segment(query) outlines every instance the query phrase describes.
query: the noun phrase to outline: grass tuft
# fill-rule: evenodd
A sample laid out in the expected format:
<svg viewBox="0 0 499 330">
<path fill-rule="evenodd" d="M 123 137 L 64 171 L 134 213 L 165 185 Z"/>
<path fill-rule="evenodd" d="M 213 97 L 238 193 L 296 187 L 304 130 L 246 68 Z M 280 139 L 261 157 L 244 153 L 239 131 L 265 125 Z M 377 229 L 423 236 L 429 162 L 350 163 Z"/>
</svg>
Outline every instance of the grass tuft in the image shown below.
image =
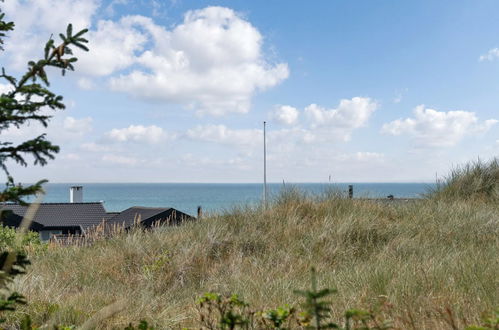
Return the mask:
<svg viewBox="0 0 499 330">
<path fill-rule="evenodd" d="M 495 202 L 499 201 L 499 158 L 494 158 L 488 162 L 484 162 L 480 160 L 468 163 L 462 166 L 457 167 L 451 171 L 450 175 L 445 178 L 444 182 L 438 183 L 436 189 L 429 194 L 429 197 L 438 200 L 466 200 L 491 202 Z"/>
</svg>

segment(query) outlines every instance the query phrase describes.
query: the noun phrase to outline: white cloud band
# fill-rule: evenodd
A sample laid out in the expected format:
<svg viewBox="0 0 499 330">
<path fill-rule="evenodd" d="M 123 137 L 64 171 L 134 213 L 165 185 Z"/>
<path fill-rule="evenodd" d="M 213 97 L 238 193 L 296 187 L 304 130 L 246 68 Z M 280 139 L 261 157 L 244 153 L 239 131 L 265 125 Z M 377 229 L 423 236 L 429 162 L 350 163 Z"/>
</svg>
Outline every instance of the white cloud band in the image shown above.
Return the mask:
<svg viewBox="0 0 499 330">
<path fill-rule="evenodd" d="M 465 135 L 476 135 L 487 131 L 499 120 L 491 119 L 480 122 L 475 113 L 463 110 L 443 112 L 427 108 L 422 104 L 414 109 L 414 118 L 399 119 L 383 125 L 382 132 L 387 134 L 396 135 L 407 134 L 414 138 L 416 143 L 421 146 L 440 147 L 446 147 L 456 145 Z"/>
</svg>

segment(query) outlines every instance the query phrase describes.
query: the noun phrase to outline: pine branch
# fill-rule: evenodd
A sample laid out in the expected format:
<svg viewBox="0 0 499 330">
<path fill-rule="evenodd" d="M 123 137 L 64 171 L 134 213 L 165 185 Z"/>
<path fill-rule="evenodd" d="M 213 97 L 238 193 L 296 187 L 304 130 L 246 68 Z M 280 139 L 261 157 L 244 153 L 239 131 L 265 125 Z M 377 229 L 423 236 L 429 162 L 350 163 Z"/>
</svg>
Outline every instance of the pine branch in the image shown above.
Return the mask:
<svg viewBox="0 0 499 330">
<path fill-rule="evenodd" d="M 47 42 L 44 51 L 45 57 L 37 62 L 32 61 L 28 63 L 28 70 L 18 83 L 15 91 L 11 92 L 13 97 L 16 93 L 18 88 L 22 87 L 31 78 L 34 82 L 38 76 L 48 87 L 49 83 L 45 71 L 45 66 L 51 66 L 61 68 L 64 75 L 65 70 L 74 68 L 69 64 L 76 62 L 77 58 L 73 57 L 69 59 L 65 59 L 62 57 L 66 54 L 71 54 L 72 52 L 68 46 L 73 45 L 88 52 L 88 48 L 84 44 L 89 42 L 86 39 L 79 37 L 89 31 L 86 28 L 80 31 L 74 36 L 72 36 L 72 24 L 69 24 L 67 28 L 66 35 L 62 34 L 59 35 L 63 42 L 59 46 L 55 47 L 52 38 Z"/>
<path fill-rule="evenodd" d="M 5 22 L 4 19 L 5 14 L 0 11 L 0 50 L 4 50 L 3 47 L 4 42 L 3 39 L 6 35 L 5 31 L 6 32 L 13 30 L 15 25 L 14 22 Z"/>
<path fill-rule="evenodd" d="M 85 45 L 88 41 L 82 37 L 88 30 L 84 29 L 74 34 L 72 25 L 68 24 L 65 34 L 59 34 L 62 41 L 57 47 L 51 36 L 43 49 L 43 58 L 36 61 L 29 61 L 26 73 L 18 80 L 14 76 L 7 74 L 5 68 L 2 68 L 0 77 L 7 81 L 12 88 L 7 92 L 0 94 L 0 131 L 5 130 L 11 127 L 21 128 L 28 123 L 34 121 L 47 127 L 51 116 L 39 112 L 44 108 L 49 108 L 55 110 L 65 108 L 62 96 L 55 94 L 46 88 L 50 86 L 48 76 L 46 71 L 47 67 L 54 67 L 60 69 L 63 76 L 67 70 L 74 70 L 74 63 L 78 61 L 76 57 L 66 57 L 72 55 L 72 46 L 88 51 Z M 16 145 L 11 142 L 0 142 L 0 169 L 8 176 L 7 188 L 0 195 L 0 202 L 11 201 L 22 203 L 22 197 L 33 194 L 40 190 L 43 181 L 31 186 L 23 187 L 14 184 L 14 180 L 10 175 L 6 164 L 8 160 L 13 160 L 21 166 L 27 166 L 26 156 L 34 157 L 33 164 L 43 166 L 59 152 L 59 147 L 46 140 L 46 135 L 42 135 Z M 0 50 L 2 50 L 3 40 L 7 32 L 14 29 L 14 23 L 4 21 L 4 14 L 0 11 Z M 41 83 L 36 82 L 41 79 Z"/>
<path fill-rule="evenodd" d="M 47 159 L 53 159 L 56 157 L 53 155 L 59 152 L 59 147 L 46 140 L 46 134 L 42 134 L 34 139 L 26 141 L 16 146 L 10 146 L 10 143 L 2 143 L 0 149 L 0 163 L 3 164 L 5 159 L 12 159 L 23 166 L 28 166 L 22 154 L 28 154 L 34 157 L 34 165 L 40 164 L 42 166 L 47 165 Z"/>
</svg>

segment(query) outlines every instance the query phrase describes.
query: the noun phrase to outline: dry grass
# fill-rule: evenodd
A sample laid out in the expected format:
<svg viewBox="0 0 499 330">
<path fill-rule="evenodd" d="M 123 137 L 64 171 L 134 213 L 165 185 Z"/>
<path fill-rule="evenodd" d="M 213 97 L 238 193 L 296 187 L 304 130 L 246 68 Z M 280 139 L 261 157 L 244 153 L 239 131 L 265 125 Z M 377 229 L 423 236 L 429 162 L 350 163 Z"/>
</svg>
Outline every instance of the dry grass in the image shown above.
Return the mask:
<svg viewBox="0 0 499 330">
<path fill-rule="evenodd" d="M 499 158 L 494 158 L 487 162 L 481 161 L 480 159 L 454 168 L 442 183 L 438 184 L 436 190 L 430 194 L 431 198 L 443 200 L 463 200 L 486 201 L 499 201 Z"/>
<path fill-rule="evenodd" d="M 374 202 L 336 198 L 314 200 L 295 193 L 284 194 L 268 211 L 242 208 L 181 226 L 160 228 L 152 232 L 137 231 L 98 241 L 87 247 L 53 247 L 33 257 L 31 271 L 17 283 L 18 289 L 28 297 L 29 305 L 23 310 L 32 316 L 35 323 L 41 325 L 50 322 L 79 325 L 105 306 L 117 301 L 126 301 L 126 308 L 103 322 L 101 328 L 115 328 L 144 318 L 160 328 L 176 328 L 195 324 L 195 299 L 205 292 L 238 293 L 255 308 L 275 307 L 286 303 L 297 304 L 299 299 L 292 290 L 309 287 L 309 271 L 312 266 L 317 267 L 319 287 L 333 287 L 339 290 L 332 304 L 337 317 L 347 308 L 358 307 L 368 308 L 381 296 L 393 306 L 387 313 L 397 327 L 424 329 L 449 328 L 444 311 L 448 307 L 452 310 L 458 325 L 477 323 L 482 312 L 499 307 L 499 261 L 499 207 L 492 203 L 425 201 L 403 204 L 384 205 Z"/>
</svg>

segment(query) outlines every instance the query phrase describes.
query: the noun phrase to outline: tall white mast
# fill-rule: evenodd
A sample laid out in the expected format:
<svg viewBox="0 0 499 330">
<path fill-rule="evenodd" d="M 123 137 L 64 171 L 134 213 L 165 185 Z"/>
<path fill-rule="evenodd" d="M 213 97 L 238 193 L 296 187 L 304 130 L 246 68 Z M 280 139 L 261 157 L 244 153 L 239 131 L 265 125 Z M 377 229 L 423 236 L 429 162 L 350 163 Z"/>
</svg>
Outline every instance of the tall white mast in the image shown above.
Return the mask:
<svg viewBox="0 0 499 330">
<path fill-rule="evenodd" d="M 264 140 L 263 142 L 264 162 L 264 180 L 263 193 L 263 197 L 264 207 L 267 207 L 267 188 L 266 169 L 266 123 L 264 120 L 263 125 L 263 136 Z"/>
</svg>

